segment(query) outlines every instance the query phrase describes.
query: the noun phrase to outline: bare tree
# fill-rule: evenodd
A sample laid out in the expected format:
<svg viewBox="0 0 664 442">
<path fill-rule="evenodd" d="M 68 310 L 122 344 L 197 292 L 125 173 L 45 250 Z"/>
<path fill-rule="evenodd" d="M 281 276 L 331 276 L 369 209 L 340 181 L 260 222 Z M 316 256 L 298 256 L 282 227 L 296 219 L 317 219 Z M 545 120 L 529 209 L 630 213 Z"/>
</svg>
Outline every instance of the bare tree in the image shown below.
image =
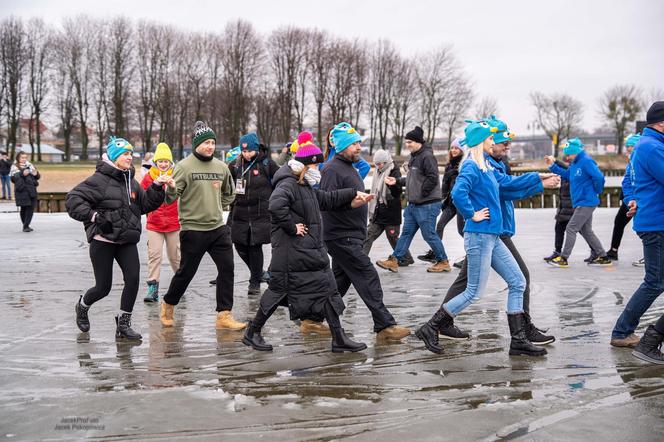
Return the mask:
<svg viewBox="0 0 664 442">
<path fill-rule="evenodd" d="M 349 68 L 349 62 L 352 60 L 350 56 L 354 51 L 353 43 L 344 40 L 338 39 L 333 41 L 329 49 L 328 58 L 328 78 L 325 96 L 329 114 L 329 120 L 334 124 L 346 120 L 350 120 L 349 101 L 353 87 L 354 74 L 352 69 Z"/>
<path fill-rule="evenodd" d="M 447 144 L 448 150 L 451 145 L 453 134 L 464 122 L 464 117 L 468 112 L 473 100 L 472 84 L 468 81 L 468 76 L 461 72 L 461 75 L 457 75 L 451 85 L 447 100 L 447 104 L 444 110 L 442 120 L 442 127 L 445 131 L 447 138 Z"/>
<path fill-rule="evenodd" d="M 411 122 L 412 110 L 417 101 L 414 71 L 410 60 L 401 59 L 396 68 L 395 79 L 395 84 L 393 90 L 393 114 L 390 120 L 392 133 L 395 143 L 395 154 L 400 156 L 407 125 Z"/>
<path fill-rule="evenodd" d="M 115 136 L 127 136 L 129 127 L 128 114 L 130 87 L 132 77 L 133 55 L 134 51 L 133 40 L 133 23 L 125 17 L 116 17 L 109 23 L 107 36 L 109 48 L 110 66 L 110 112 L 113 124 L 111 130 Z"/>
<path fill-rule="evenodd" d="M 452 91 L 457 81 L 459 68 L 451 46 L 443 46 L 421 57 L 421 61 L 417 68 L 417 81 L 421 102 L 421 120 L 426 131 L 425 139 L 428 144 L 433 143 L 437 129 L 442 124 L 445 110 Z"/>
<path fill-rule="evenodd" d="M 15 150 L 17 142 L 18 129 L 24 98 L 24 89 L 26 57 L 26 38 L 24 25 L 21 19 L 14 17 L 9 17 L 0 23 L 0 62 L 2 66 L 5 92 L 2 98 L 5 102 L 7 122 L 7 150 L 12 158 L 15 154 Z"/>
<path fill-rule="evenodd" d="M 71 76 L 72 74 L 67 59 L 62 56 L 61 50 L 55 62 L 55 68 L 53 72 L 54 83 L 58 85 L 56 89 L 56 102 L 60 124 L 60 128 L 62 132 L 64 140 L 64 161 L 71 161 L 71 136 L 75 125 L 76 105 L 75 89 L 74 82 Z"/>
<path fill-rule="evenodd" d="M 260 84 L 258 91 L 254 98 L 255 110 L 255 117 L 256 129 L 259 137 L 266 146 L 271 146 L 276 129 L 278 124 L 276 102 L 276 98 L 278 94 L 273 82 L 262 80 Z"/>
<path fill-rule="evenodd" d="M 397 79 L 397 74 L 396 70 L 400 67 L 400 58 L 394 45 L 386 40 L 380 40 L 373 51 L 370 61 L 369 88 L 369 107 L 371 135 L 370 153 L 373 153 L 375 133 L 377 128 L 378 136 L 381 148 L 385 149 L 387 144 L 389 123 L 392 115 L 394 95 L 394 90 Z"/>
<path fill-rule="evenodd" d="M 348 115 L 349 121 L 354 127 L 358 128 L 365 102 L 367 79 L 369 69 L 368 62 L 368 45 L 365 41 L 354 40 L 352 47 L 352 51 L 348 55 L 349 59 L 347 61 L 346 68 L 350 70 L 351 80 L 350 94 L 347 98 Z"/>
<path fill-rule="evenodd" d="M 28 136 L 32 149 L 31 161 L 42 161 L 41 148 L 41 137 L 42 115 L 46 109 L 45 101 L 49 88 L 48 73 L 52 59 L 50 55 L 52 48 L 52 35 L 42 19 L 34 18 L 27 23 L 26 44 L 26 55 L 29 61 L 28 74 L 30 117 Z"/>
<path fill-rule="evenodd" d="M 599 109 L 600 115 L 606 119 L 613 127 L 618 147 L 618 154 L 621 154 L 623 150 L 624 140 L 627 130 L 627 125 L 634 122 L 643 110 L 643 95 L 640 89 L 633 85 L 617 85 L 606 91 L 600 99 L 599 104 Z"/>
<path fill-rule="evenodd" d="M 485 96 L 478 102 L 475 108 L 474 112 L 474 116 L 477 120 L 488 117 L 491 115 L 495 115 L 499 113 L 498 103 L 494 97 Z"/>
<path fill-rule="evenodd" d="M 323 125 L 323 107 L 326 100 L 326 95 L 328 79 L 328 59 L 330 48 L 330 37 L 326 32 L 317 30 L 312 32 L 310 38 L 311 46 L 310 53 L 308 57 L 308 65 L 312 70 L 311 77 L 313 99 L 315 104 L 316 112 L 316 124 L 318 145 L 323 146 L 323 139 L 325 135 Z"/>
<path fill-rule="evenodd" d="M 568 138 L 575 127 L 579 126 L 582 121 L 583 115 L 583 104 L 569 95 L 557 93 L 548 96 L 540 92 L 532 92 L 530 95 L 531 101 L 536 110 L 536 117 L 539 125 L 548 137 L 552 140 L 554 148 L 554 156 L 558 157 L 561 140 Z"/>
<path fill-rule="evenodd" d="M 98 157 L 101 158 L 107 135 L 109 128 L 109 97 L 110 67 L 111 63 L 110 56 L 110 49 L 106 37 L 109 26 L 108 21 L 98 20 L 95 23 L 96 34 L 95 32 L 92 42 L 92 90 L 95 120 L 95 130 L 99 143 Z"/>
</svg>

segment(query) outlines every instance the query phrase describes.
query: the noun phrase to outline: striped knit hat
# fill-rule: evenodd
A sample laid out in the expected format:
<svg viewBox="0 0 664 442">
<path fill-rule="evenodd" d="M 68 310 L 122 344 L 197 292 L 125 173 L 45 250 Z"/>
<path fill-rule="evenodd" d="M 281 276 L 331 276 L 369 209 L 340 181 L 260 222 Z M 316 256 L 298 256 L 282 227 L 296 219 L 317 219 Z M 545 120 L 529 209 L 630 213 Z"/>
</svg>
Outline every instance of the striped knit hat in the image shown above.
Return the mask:
<svg viewBox="0 0 664 442">
<path fill-rule="evenodd" d="M 209 139 L 212 139 L 216 141 L 216 136 L 214 132 L 205 122 L 201 121 L 197 121 L 195 125 L 194 132 L 192 138 L 192 145 L 195 150 L 200 144 Z"/>
<path fill-rule="evenodd" d="M 322 151 L 313 143 L 313 136 L 310 132 L 306 132 L 299 133 L 297 141 L 299 147 L 294 157 L 294 159 L 305 165 L 321 163 L 323 162 L 324 158 Z"/>
</svg>

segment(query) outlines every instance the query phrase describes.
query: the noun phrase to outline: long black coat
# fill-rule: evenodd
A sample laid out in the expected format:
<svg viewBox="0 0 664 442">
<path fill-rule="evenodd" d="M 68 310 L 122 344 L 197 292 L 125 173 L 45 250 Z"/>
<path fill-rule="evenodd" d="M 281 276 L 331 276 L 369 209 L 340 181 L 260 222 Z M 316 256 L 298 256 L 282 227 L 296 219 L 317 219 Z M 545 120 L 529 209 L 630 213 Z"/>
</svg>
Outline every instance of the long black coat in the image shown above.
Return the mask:
<svg viewBox="0 0 664 442">
<path fill-rule="evenodd" d="M 402 222 L 402 211 L 401 196 L 404 189 L 398 183 L 401 174 L 398 167 L 396 165 L 390 172 L 389 176 L 397 179 L 397 183 L 393 186 L 388 186 L 387 200 L 387 204 L 384 204 L 377 202 L 372 222 L 382 226 L 399 226 Z"/>
<path fill-rule="evenodd" d="M 574 213 L 570 190 L 570 181 L 563 179 L 561 179 L 559 194 L 559 199 L 555 219 L 558 221 L 569 221 Z M 566 164 L 559 161 L 555 161 L 558 165 L 566 169 L 569 167 Z"/>
<path fill-rule="evenodd" d="M 95 173 L 78 185 L 67 194 L 65 204 L 70 217 L 84 223 L 88 243 L 98 234 L 109 240 L 119 244 L 134 244 L 139 242 L 141 231 L 141 215 L 158 209 L 164 201 L 165 193 L 162 187 L 153 184 L 145 191 L 134 178 L 134 168 L 124 172 L 103 160 L 100 160 L 97 164 Z M 92 216 L 96 212 L 111 221 L 113 228 L 111 233 L 102 233 L 97 223 L 92 222 Z"/>
<path fill-rule="evenodd" d="M 451 192 L 454 185 L 457 177 L 459 173 L 459 166 L 462 159 L 462 155 L 458 155 L 460 156 L 453 157 L 445 167 L 441 185 L 441 189 L 443 201 L 443 206 L 453 203 L 451 196 Z"/>
<path fill-rule="evenodd" d="M 22 170 L 12 175 L 11 179 L 14 184 L 15 202 L 17 206 L 32 206 L 35 204 L 37 196 L 37 188 L 39 184 L 40 175 L 38 171 L 36 175 L 31 174 L 24 176 Z"/>
<path fill-rule="evenodd" d="M 270 198 L 269 207 L 271 218 L 271 238 L 272 252 L 269 270 L 271 274 L 269 288 L 264 294 L 261 300 L 261 309 L 266 312 L 276 305 L 288 303 L 291 319 L 304 319 L 323 316 L 323 308 L 326 300 L 330 300 L 339 315 L 343 310 L 343 302 L 339 294 L 323 238 L 322 229 L 321 210 L 332 210 L 349 205 L 358 192 L 354 189 L 343 189 L 328 192 L 311 188 L 308 184 L 300 185 L 288 166 L 284 165 L 276 173 L 273 180 L 275 188 Z M 308 233 L 303 236 L 296 235 L 296 223 L 304 223 L 308 228 Z"/>
<path fill-rule="evenodd" d="M 270 214 L 268 208 L 270 196 L 272 192 L 272 180 L 278 168 L 275 162 L 270 159 L 264 154 L 260 153 L 252 164 L 244 159 L 241 155 L 229 165 L 234 182 L 242 176 L 245 181 L 245 194 L 237 194 L 232 206 L 228 224 L 231 229 L 231 236 L 234 243 L 245 245 L 252 245 L 266 244 L 270 242 Z M 246 169 L 251 164 L 250 169 Z"/>
</svg>

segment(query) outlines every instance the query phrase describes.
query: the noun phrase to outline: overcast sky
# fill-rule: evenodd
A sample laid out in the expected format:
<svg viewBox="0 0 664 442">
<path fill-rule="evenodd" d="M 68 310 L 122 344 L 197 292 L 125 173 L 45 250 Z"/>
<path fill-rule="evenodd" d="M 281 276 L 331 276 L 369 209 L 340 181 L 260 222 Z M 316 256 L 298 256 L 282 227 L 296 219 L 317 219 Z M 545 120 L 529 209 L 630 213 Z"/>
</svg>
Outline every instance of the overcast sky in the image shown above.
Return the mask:
<svg viewBox="0 0 664 442">
<path fill-rule="evenodd" d="M 339 36 L 358 37 L 373 41 L 383 37 L 392 40 L 404 54 L 421 53 L 442 44 L 451 44 L 475 85 L 476 95 L 494 97 L 499 103 L 500 116 L 518 133 L 527 132 L 527 126 L 535 117 L 528 95 L 531 91 L 562 92 L 572 95 L 585 104 L 585 126 L 589 131 L 601 124 L 596 101 L 606 89 L 617 84 L 635 84 L 647 91 L 664 90 L 664 0 L 555 0 L 551 1 L 503 0 L 448 1 L 338 0 L 332 2 L 289 0 L 261 0 L 215 1 L 191 0 L 179 2 L 147 0 L 96 1 L 84 0 L 0 0 L 0 15 L 39 16 L 54 24 L 59 23 L 62 17 L 84 13 L 95 16 L 106 17 L 122 14 L 132 18 L 146 18 L 173 24 L 184 29 L 212 31 L 222 29 L 227 21 L 237 18 L 248 19 L 263 33 L 283 25 L 324 28 Z"/>
</svg>

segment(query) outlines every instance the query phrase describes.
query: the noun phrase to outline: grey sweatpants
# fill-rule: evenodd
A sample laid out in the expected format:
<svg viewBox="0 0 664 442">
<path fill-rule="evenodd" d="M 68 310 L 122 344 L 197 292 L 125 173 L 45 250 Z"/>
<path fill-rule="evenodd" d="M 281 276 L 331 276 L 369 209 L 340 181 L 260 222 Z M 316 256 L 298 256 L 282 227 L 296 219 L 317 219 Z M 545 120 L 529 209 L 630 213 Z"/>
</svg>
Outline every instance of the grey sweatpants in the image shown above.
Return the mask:
<svg viewBox="0 0 664 442">
<path fill-rule="evenodd" d="M 568 223 L 565 233 L 565 241 L 561 256 L 567 259 L 571 254 L 575 244 L 577 233 L 580 233 L 596 256 L 603 257 L 607 255 L 600 241 L 592 230 L 592 221 L 593 213 L 596 207 L 585 207 L 581 206 L 574 209 L 574 213 Z"/>
</svg>

